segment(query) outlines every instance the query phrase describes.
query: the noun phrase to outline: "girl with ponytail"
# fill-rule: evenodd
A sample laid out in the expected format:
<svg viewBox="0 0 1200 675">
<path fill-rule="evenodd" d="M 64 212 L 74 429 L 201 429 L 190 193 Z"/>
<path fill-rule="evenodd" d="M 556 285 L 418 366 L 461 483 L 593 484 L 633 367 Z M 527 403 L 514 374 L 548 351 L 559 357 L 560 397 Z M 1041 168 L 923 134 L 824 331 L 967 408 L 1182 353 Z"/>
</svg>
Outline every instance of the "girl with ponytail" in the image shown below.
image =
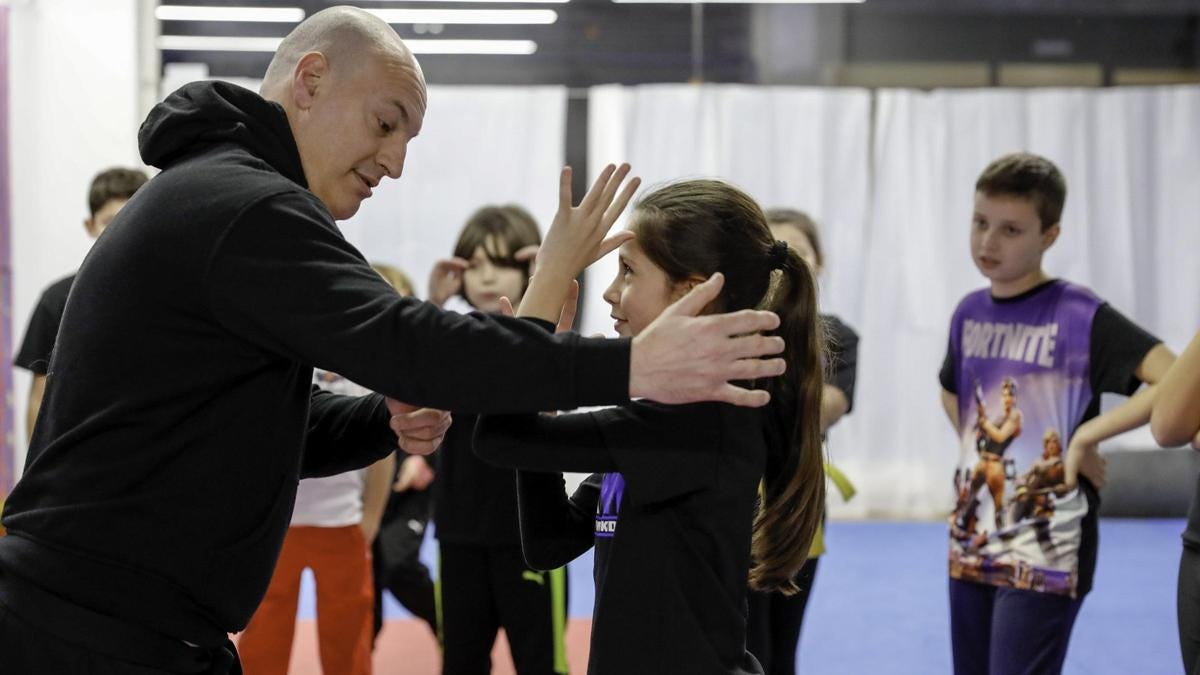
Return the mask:
<svg viewBox="0 0 1200 675">
<path fill-rule="evenodd" d="M 534 568 L 556 568 L 595 545 L 596 602 L 588 673 L 595 675 L 653 673 L 762 673 L 759 663 L 746 651 L 746 588 L 795 592 L 794 579 L 805 562 L 825 504 L 820 418 L 823 340 L 813 273 L 796 252 L 772 236 L 761 208 L 741 190 L 719 181 L 695 180 L 671 184 L 650 193 L 636 205 L 620 253 L 620 271 L 604 294 L 621 338 L 635 337 L 676 302 L 687 303 L 719 284 L 709 278 L 724 277 L 718 293 L 709 292 L 708 313 L 763 309 L 774 311 L 781 321 L 773 336 L 744 336 L 745 341 L 783 340 L 787 372 L 753 383 L 771 399 L 760 409 L 714 403 L 668 406 L 638 401 L 618 408 L 556 417 L 524 415 L 482 417 L 476 431 L 475 451 L 487 461 L 516 468 L 522 543 L 527 562 Z M 577 270 L 540 265 L 524 297 L 519 314 L 552 326 L 563 314 L 573 316 L 573 303 L 562 304 Z M 569 498 L 560 471 L 592 473 Z M 599 250 L 602 231 L 587 244 Z"/>
<path fill-rule="evenodd" d="M 808 600 L 812 591 L 820 558 L 825 551 L 822 529 L 817 530 L 807 561 L 794 581 L 799 590 L 790 596 L 774 592 L 750 592 L 747 648 L 757 658 L 767 675 L 794 675 L 797 668 L 797 649 Z M 824 367 L 826 379 L 821 396 L 820 428 L 823 433 L 852 410 L 857 371 L 857 334 L 836 316 L 823 313 L 820 317 L 826 334 Z M 824 258 L 817 224 L 807 214 L 793 209 L 777 208 L 765 212 L 773 236 L 797 252 L 815 276 L 821 276 Z M 856 493 L 853 484 L 831 463 L 826 463 L 825 471 L 845 501 Z"/>
</svg>

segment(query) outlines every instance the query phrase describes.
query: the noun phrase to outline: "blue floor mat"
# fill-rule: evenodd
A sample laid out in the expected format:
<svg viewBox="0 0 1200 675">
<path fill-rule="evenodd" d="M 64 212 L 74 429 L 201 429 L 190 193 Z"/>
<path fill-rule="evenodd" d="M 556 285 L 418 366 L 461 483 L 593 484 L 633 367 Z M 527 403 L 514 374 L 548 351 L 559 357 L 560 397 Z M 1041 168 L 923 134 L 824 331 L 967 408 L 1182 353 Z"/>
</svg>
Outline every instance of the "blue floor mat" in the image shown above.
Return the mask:
<svg viewBox="0 0 1200 675">
<path fill-rule="evenodd" d="M 951 672 L 946 583 L 946 531 L 943 523 L 859 522 L 830 522 L 826 536 L 829 552 L 822 560 L 806 619 L 799 654 L 800 671 L 808 675 L 852 675 L 872 673 L 926 675 Z M 1101 520 L 1101 540 L 1095 588 L 1085 601 L 1077 621 L 1065 668 L 1067 675 L 1167 675 L 1181 673 L 1175 618 L 1175 590 L 1183 520 L 1108 520 Z M 593 601 L 590 552 L 570 566 L 570 616 L 589 618 Z M 307 580 L 299 614 L 307 619 L 313 616 L 311 581 Z M 408 618 L 408 614 L 388 596 L 385 612 L 386 618 Z M 436 550 L 428 540 L 422 556 L 432 565 Z"/>
</svg>

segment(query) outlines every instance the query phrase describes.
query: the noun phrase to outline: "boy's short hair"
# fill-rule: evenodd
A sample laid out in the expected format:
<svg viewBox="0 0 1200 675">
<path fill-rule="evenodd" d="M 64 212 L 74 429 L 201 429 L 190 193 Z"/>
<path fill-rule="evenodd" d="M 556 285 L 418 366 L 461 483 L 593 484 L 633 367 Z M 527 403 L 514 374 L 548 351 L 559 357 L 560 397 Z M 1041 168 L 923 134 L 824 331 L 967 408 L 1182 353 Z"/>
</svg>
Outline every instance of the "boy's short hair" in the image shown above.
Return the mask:
<svg viewBox="0 0 1200 675">
<path fill-rule="evenodd" d="M 774 226 L 781 225 L 789 225 L 797 228 L 806 238 L 814 253 L 817 266 L 823 268 L 824 264 L 823 250 L 818 227 L 815 221 L 805 212 L 790 208 L 772 208 L 765 212 L 768 225 Z"/>
<path fill-rule="evenodd" d="M 1043 231 L 1060 222 L 1067 192 L 1065 177 L 1054 163 L 1044 157 L 1030 153 L 1021 152 L 1005 155 L 991 162 L 984 170 L 976 182 L 976 191 L 988 196 L 1010 196 L 1030 200 L 1033 204 L 1041 221 Z"/>
<path fill-rule="evenodd" d="M 90 212 L 93 217 L 110 200 L 119 199 L 126 200 L 132 197 L 137 190 L 149 180 L 145 172 L 138 169 L 115 167 L 101 172 L 94 177 L 90 185 L 88 199 Z"/>
</svg>

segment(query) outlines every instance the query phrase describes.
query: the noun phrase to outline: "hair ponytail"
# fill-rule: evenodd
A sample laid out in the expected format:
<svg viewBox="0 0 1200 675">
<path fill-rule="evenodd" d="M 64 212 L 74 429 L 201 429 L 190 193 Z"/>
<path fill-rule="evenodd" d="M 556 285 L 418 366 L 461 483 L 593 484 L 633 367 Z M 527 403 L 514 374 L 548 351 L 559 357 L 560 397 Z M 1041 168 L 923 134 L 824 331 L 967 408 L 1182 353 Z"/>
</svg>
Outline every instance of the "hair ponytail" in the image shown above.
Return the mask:
<svg viewBox="0 0 1200 675">
<path fill-rule="evenodd" d="M 820 426 L 820 405 L 823 388 L 823 331 L 817 310 L 816 282 L 812 271 L 793 249 L 779 250 L 776 243 L 768 254 L 768 260 L 779 265 L 780 274 L 761 307 L 776 312 L 780 318 L 780 327 L 774 332 L 785 340 L 786 373 L 767 384 L 772 397 L 772 410 L 785 432 L 784 453 L 773 462 L 768 462 L 760 509 L 754 524 L 752 546 L 754 561 L 750 574 L 750 586 L 757 590 L 779 590 L 788 595 L 797 591 L 793 580 L 807 559 L 811 544 L 823 517 L 825 502 L 824 462 Z"/>
<path fill-rule="evenodd" d="M 781 437 L 772 441 L 766 466 L 761 508 L 754 520 L 749 584 L 756 589 L 795 592 L 794 578 L 805 562 L 825 506 L 825 483 L 820 426 L 820 403 L 823 386 L 823 332 L 817 310 L 816 282 L 812 272 L 798 254 L 773 238 L 761 207 L 744 192 L 728 184 L 711 180 L 691 180 L 666 185 L 644 196 L 637 205 L 631 226 L 644 253 L 676 283 L 722 271 L 727 280 L 718 299 L 710 305 L 713 311 L 733 311 L 756 307 L 775 311 L 782 321 L 775 333 L 785 339 L 786 374 L 763 383 L 773 398 L 765 415 L 774 416 L 769 426 L 781 429 Z"/>
</svg>

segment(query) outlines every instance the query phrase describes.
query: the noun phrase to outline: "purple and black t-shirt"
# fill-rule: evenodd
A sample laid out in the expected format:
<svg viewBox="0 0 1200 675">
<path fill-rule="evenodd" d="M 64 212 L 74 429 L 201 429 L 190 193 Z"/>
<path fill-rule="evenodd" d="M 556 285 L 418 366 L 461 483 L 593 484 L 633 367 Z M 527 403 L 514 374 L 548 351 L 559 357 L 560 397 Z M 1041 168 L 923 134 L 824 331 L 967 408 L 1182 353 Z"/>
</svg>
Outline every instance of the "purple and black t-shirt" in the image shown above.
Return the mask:
<svg viewBox="0 0 1200 675">
<path fill-rule="evenodd" d="M 953 579 L 1079 597 L 1090 590 L 1096 555 L 1098 494 L 1083 476 L 1073 490 L 1065 487 L 1064 459 L 1072 435 L 1079 425 L 1098 414 L 1101 391 L 1130 395 L 1141 383 L 1133 376 L 1140 362 L 1159 341 L 1111 308 L 1088 289 L 1057 279 L 1012 298 L 996 299 L 985 289 L 967 295 L 952 317 L 948 352 L 940 377 L 943 388 L 958 395 L 960 457 L 954 476 L 956 500 L 950 519 L 949 573 Z"/>
</svg>

